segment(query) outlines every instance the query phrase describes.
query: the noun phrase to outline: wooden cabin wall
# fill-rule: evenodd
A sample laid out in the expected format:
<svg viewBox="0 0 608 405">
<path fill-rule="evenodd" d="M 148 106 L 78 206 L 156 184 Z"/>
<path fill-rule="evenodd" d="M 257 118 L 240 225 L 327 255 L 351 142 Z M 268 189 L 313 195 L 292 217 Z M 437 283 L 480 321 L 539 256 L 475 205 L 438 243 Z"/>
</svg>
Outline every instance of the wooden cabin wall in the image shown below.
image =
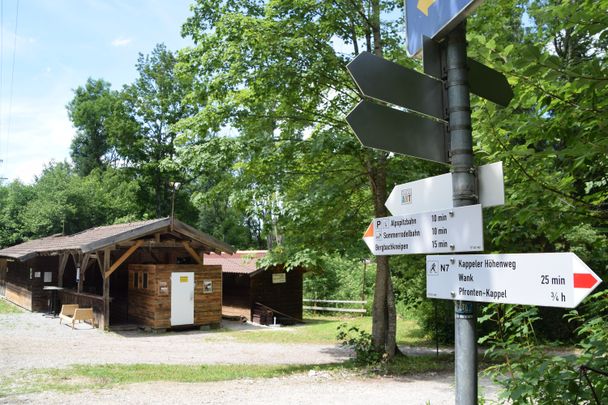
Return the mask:
<svg viewBox="0 0 608 405">
<path fill-rule="evenodd" d="M 202 270 L 195 273 L 195 297 L 194 316 L 196 325 L 212 325 L 219 326 L 221 323 L 222 301 L 222 271 L 220 265 L 205 265 Z M 203 290 L 205 280 L 211 281 L 213 289 L 211 293 L 205 293 Z M 199 265 L 183 265 L 179 268 L 188 267 L 201 269 Z M 182 271 L 189 271 L 187 270 L 179 270 Z"/>
<path fill-rule="evenodd" d="M 24 263 L 16 261 L 10 261 L 7 263 L 8 271 L 6 274 L 6 284 L 5 295 L 6 299 L 19 306 L 28 310 L 32 311 L 32 300 L 31 285 L 29 277 L 29 267 Z"/>
<path fill-rule="evenodd" d="M 156 329 L 171 328 L 171 272 L 195 272 L 194 326 L 208 325 L 219 325 L 221 321 L 222 281 L 221 266 L 209 266 L 169 264 L 149 265 L 132 264 L 129 266 L 128 315 L 130 320 L 143 326 L 147 326 Z M 213 292 L 205 294 L 203 290 L 205 280 L 212 280 Z M 143 288 L 143 273 L 147 273 L 148 283 L 147 288 Z M 134 286 L 137 279 L 137 287 Z"/>
<path fill-rule="evenodd" d="M 13 261 L 6 262 L 8 271 L 5 274 L 5 298 L 10 301 L 30 311 L 46 311 L 48 308 L 49 292 L 43 290 L 44 285 L 57 285 L 57 280 L 59 260 L 59 256 L 40 256 L 31 259 L 25 262 Z M 45 273 L 50 273 L 50 281 L 44 282 Z"/>
<path fill-rule="evenodd" d="M 7 260 L 5 259 L 0 259 L 0 296 L 4 297 L 5 295 L 5 282 L 7 270 Z"/>
<path fill-rule="evenodd" d="M 296 269 L 286 272 L 280 267 L 274 267 L 261 272 L 253 276 L 251 282 L 252 295 L 254 302 L 258 302 L 278 311 L 282 312 L 297 319 L 302 319 L 303 309 L 302 310 L 303 288 L 303 281 L 302 277 L 303 271 Z M 279 274 L 285 272 L 286 283 L 273 283 L 273 274 Z"/>
</svg>

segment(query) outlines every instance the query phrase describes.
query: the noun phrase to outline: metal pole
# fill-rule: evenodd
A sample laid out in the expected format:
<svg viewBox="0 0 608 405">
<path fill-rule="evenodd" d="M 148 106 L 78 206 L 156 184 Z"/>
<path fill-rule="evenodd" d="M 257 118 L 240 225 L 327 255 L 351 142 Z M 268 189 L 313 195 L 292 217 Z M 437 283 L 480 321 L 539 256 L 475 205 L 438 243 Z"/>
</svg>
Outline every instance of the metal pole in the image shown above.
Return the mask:
<svg viewBox="0 0 608 405">
<path fill-rule="evenodd" d="M 472 147 L 472 137 L 471 114 L 467 67 L 466 62 L 466 26 L 464 21 L 456 27 L 448 36 L 447 53 L 447 82 L 449 125 L 451 140 L 450 154 L 453 183 L 453 203 L 455 207 L 477 204 L 475 172 Z M 456 405 L 476 405 L 478 401 L 477 356 L 476 333 L 476 316 L 474 302 L 455 301 L 455 359 Z"/>
</svg>

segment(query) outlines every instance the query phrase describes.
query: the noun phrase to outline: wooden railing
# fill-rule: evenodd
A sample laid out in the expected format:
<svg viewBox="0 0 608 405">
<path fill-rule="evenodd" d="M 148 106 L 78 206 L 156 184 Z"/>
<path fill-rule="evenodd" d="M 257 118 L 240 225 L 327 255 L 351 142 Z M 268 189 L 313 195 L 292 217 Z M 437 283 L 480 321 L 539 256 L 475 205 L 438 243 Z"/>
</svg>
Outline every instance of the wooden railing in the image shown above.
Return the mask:
<svg viewBox="0 0 608 405">
<path fill-rule="evenodd" d="M 303 298 L 303 303 L 311 303 L 311 305 L 303 305 L 303 310 L 318 311 L 336 312 L 357 313 L 365 314 L 367 310 L 365 307 L 368 301 L 346 300 L 334 300 L 312 299 Z M 323 306 L 317 305 L 319 304 L 326 304 Z"/>
</svg>

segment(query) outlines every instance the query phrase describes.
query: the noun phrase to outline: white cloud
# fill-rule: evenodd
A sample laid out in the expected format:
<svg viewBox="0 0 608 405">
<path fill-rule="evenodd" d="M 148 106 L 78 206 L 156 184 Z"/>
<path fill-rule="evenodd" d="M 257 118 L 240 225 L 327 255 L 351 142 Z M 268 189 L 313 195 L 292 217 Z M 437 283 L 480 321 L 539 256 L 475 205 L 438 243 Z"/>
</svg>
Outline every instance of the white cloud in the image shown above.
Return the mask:
<svg viewBox="0 0 608 405">
<path fill-rule="evenodd" d="M 10 181 L 17 178 L 27 183 L 32 182 L 36 176 L 40 175 L 45 165 L 52 161 L 62 161 L 69 157 L 69 147 L 75 131 L 70 122 L 62 102 L 51 100 L 36 99 L 38 100 L 20 100 L 13 103 L 10 136 L 6 128 L 2 128 L 2 137 L 0 137 L 0 151 L 4 162 L 0 163 L 0 177 L 6 177 Z"/>
<path fill-rule="evenodd" d="M 132 41 L 132 39 L 130 38 L 122 38 L 120 37 L 115 39 L 111 42 L 112 46 L 119 47 L 121 47 L 129 45 Z"/>
</svg>

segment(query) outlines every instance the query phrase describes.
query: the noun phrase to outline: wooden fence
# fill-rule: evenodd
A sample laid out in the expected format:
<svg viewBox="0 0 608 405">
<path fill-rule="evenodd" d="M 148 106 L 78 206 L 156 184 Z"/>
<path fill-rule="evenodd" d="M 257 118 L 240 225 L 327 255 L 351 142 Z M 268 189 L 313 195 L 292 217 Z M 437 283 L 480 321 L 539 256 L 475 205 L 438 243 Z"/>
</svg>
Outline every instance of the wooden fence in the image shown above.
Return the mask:
<svg viewBox="0 0 608 405">
<path fill-rule="evenodd" d="M 303 298 L 303 310 L 318 311 L 338 312 L 353 313 L 357 313 L 366 314 L 366 307 L 367 301 L 346 300 L 334 300 L 312 299 Z M 310 303 L 312 305 L 306 305 L 306 303 Z"/>
</svg>

